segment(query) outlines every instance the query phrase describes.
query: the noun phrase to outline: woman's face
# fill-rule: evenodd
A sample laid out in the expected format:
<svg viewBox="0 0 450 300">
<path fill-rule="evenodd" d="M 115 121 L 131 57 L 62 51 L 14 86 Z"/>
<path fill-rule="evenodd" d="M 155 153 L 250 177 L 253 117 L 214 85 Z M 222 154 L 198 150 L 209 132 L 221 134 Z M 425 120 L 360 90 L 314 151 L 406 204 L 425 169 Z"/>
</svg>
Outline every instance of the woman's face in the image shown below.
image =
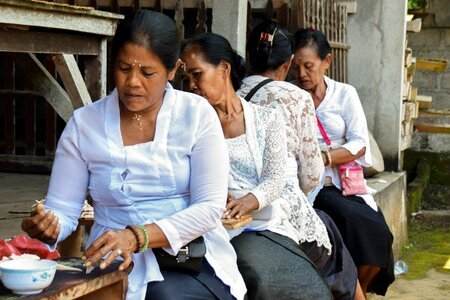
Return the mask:
<svg viewBox="0 0 450 300">
<path fill-rule="evenodd" d="M 168 80 L 172 80 L 176 72 L 176 68 L 169 72 L 156 55 L 143 46 L 131 43 L 125 43 L 119 51 L 114 67 L 114 77 L 120 100 L 124 107 L 128 110 L 134 112 L 142 112 L 159 106 L 164 96 L 166 85 Z"/>
<path fill-rule="evenodd" d="M 292 64 L 295 78 L 299 87 L 308 91 L 313 90 L 324 80 L 323 78 L 330 64 L 331 60 L 331 56 L 329 53 L 324 60 L 321 60 L 315 48 L 306 46 L 306 47 L 300 49 L 295 52 L 294 57 Z"/>
<path fill-rule="evenodd" d="M 183 75 L 185 76 L 188 90 L 207 99 L 210 104 L 213 105 L 220 103 L 223 93 L 227 74 L 226 73 L 222 63 L 217 66 L 207 62 L 201 50 L 197 47 L 193 46 L 183 52 L 181 58 L 186 67 Z"/>
</svg>

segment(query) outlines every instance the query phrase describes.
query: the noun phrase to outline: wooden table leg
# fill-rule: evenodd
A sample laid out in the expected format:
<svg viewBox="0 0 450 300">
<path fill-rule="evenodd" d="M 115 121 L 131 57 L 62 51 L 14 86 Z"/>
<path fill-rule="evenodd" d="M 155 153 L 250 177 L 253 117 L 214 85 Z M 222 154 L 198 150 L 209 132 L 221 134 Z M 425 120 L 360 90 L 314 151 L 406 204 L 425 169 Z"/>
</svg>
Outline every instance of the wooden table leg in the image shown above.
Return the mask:
<svg viewBox="0 0 450 300">
<path fill-rule="evenodd" d="M 82 254 L 81 249 L 81 245 L 83 232 L 83 228 L 84 226 L 79 224 L 76 230 L 66 239 L 58 244 L 58 250 L 62 258 L 63 257 L 81 257 Z"/>
</svg>

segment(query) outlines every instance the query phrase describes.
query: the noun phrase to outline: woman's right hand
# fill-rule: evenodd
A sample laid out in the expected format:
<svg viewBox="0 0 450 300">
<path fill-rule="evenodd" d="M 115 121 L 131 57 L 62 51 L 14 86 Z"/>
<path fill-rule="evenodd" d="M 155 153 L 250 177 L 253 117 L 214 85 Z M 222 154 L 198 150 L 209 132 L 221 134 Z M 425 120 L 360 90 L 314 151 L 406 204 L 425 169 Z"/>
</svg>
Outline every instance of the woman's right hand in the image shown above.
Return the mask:
<svg viewBox="0 0 450 300">
<path fill-rule="evenodd" d="M 40 203 L 37 205 L 35 210 L 31 213 L 29 217 L 23 219 L 22 224 L 22 228 L 31 238 L 35 238 L 41 241 L 50 245 L 54 244 L 59 236 L 60 230 L 60 225 L 58 221 L 58 217 L 54 215 L 53 211 L 48 211 L 46 214 L 44 205 Z"/>
<path fill-rule="evenodd" d="M 226 219 L 235 218 L 239 219 L 246 214 L 250 212 L 258 209 L 259 203 L 255 196 L 251 192 L 242 197 L 237 199 L 229 193 L 227 197 L 227 204 L 226 209 L 222 217 Z"/>
</svg>

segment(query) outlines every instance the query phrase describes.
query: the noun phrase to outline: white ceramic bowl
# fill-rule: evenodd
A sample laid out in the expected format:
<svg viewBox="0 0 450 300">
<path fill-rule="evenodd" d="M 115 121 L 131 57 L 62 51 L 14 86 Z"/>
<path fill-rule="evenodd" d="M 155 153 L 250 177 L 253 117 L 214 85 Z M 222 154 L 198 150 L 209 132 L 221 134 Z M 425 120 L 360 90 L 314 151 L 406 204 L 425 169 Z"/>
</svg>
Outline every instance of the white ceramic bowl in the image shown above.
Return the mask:
<svg viewBox="0 0 450 300">
<path fill-rule="evenodd" d="M 42 290 L 50 285 L 54 278 L 56 270 L 57 262 L 50 260 L 17 259 L 19 260 L 13 260 L 5 261 L 0 263 L 0 275 L 4 286 L 16 294 L 21 294 L 25 295 L 30 294 L 36 294 L 42 292 Z"/>
</svg>

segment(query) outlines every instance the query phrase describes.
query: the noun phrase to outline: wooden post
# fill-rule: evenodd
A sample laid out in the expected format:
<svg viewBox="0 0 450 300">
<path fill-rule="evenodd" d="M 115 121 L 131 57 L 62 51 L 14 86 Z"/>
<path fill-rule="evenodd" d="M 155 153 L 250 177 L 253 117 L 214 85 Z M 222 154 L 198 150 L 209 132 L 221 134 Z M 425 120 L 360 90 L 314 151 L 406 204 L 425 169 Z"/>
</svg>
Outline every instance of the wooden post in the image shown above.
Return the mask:
<svg viewBox="0 0 450 300">
<path fill-rule="evenodd" d="M 3 106 L 5 114 L 4 119 L 4 150 L 5 154 L 14 154 L 15 152 L 15 99 L 13 95 L 5 95 L 4 97 Z M 6 89 L 15 90 L 15 81 L 14 83 L 15 76 L 14 61 L 7 56 L 2 54 L 3 62 L 3 67 L 2 65 L 3 72 L 3 87 Z"/>
<path fill-rule="evenodd" d="M 181 0 L 177 0 L 174 19 L 176 23 L 178 30 L 179 35 L 179 39 L 180 41 L 184 40 L 185 36 L 184 35 L 184 27 L 183 23 L 184 19 L 184 10 L 183 1 Z"/>
<path fill-rule="evenodd" d="M 207 27 L 206 23 L 207 19 L 207 14 L 205 0 L 198 0 L 197 3 L 197 18 L 196 33 L 202 33 L 207 32 Z"/>
<path fill-rule="evenodd" d="M 24 97 L 26 103 L 25 106 L 25 155 L 35 155 L 36 139 L 36 101 L 35 97 L 29 96 Z"/>
<path fill-rule="evenodd" d="M 87 89 L 86 85 L 80 72 L 76 61 L 73 55 L 69 54 L 59 54 L 52 57 L 58 72 L 63 82 L 67 92 L 70 98 L 75 109 L 92 103 L 91 98 Z"/>
<path fill-rule="evenodd" d="M 106 96 L 107 72 L 107 41 L 105 37 L 100 44 L 99 55 L 86 57 L 85 62 L 85 80 L 87 88 L 92 99 L 96 100 L 102 98 Z"/>
</svg>

